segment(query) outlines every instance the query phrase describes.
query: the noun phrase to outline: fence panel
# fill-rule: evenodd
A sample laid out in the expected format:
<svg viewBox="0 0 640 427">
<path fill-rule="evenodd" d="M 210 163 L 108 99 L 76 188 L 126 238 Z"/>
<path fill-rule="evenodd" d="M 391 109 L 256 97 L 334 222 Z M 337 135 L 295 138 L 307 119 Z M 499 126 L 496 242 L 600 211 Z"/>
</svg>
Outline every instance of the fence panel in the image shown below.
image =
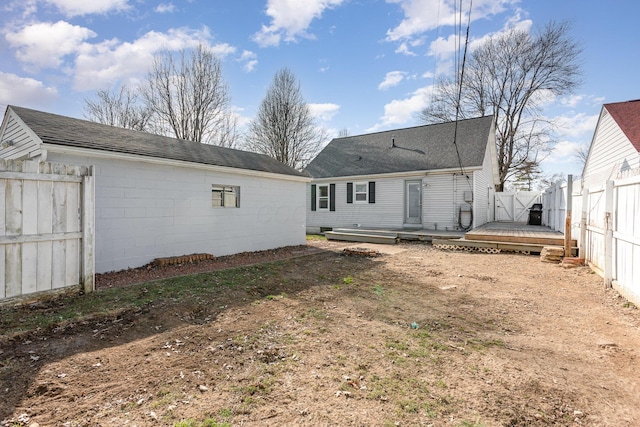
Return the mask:
<svg viewBox="0 0 640 427">
<path fill-rule="evenodd" d="M 495 221 L 502 221 L 527 223 L 529 218 L 529 210 L 534 203 L 541 203 L 541 192 L 535 192 L 521 191 L 519 192 L 498 192 L 494 193 L 495 205 Z"/>
<path fill-rule="evenodd" d="M 614 226 L 613 237 L 613 280 L 628 294 L 635 295 L 640 301 L 640 177 L 614 181 L 614 215 L 613 222 Z"/>
<path fill-rule="evenodd" d="M 94 204 L 92 172 L 91 168 L 24 161 L 0 161 L 0 299 L 9 298 L 66 287 L 84 285 L 85 291 L 92 291 L 94 274 L 93 255 L 85 256 L 85 251 L 93 252 L 94 241 L 93 228 Z M 88 223 L 89 233 L 84 229 Z"/>
</svg>

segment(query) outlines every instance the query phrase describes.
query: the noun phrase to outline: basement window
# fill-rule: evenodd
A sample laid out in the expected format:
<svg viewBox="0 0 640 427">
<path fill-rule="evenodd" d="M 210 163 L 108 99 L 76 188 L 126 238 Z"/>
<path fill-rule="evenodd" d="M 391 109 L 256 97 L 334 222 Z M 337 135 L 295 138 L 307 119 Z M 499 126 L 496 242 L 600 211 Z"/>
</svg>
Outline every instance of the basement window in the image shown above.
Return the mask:
<svg viewBox="0 0 640 427">
<path fill-rule="evenodd" d="M 212 207 L 225 207 L 238 208 L 240 203 L 240 186 L 225 186 L 213 184 L 212 187 Z"/>
</svg>

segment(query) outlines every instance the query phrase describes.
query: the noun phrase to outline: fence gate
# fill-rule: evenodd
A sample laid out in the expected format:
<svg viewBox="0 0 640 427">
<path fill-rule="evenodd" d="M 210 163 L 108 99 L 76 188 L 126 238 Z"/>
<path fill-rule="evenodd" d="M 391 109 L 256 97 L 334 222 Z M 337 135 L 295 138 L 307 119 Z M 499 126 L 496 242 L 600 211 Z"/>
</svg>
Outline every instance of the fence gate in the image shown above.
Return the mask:
<svg viewBox="0 0 640 427">
<path fill-rule="evenodd" d="M 529 210 L 533 204 L 541 202 L 541 192 L 495 192 L 495 221 L 502 221 L 527 223 L 529 216 Z"/>
<path fill-rule="evenodd" d="M 33 293 L 81 285 L 86 293 L 94 290 L 94 185 L 91 167 L 71 166 L 33 161 L 0 161 L 0 299 L 10 298 Z"/>
</svg>

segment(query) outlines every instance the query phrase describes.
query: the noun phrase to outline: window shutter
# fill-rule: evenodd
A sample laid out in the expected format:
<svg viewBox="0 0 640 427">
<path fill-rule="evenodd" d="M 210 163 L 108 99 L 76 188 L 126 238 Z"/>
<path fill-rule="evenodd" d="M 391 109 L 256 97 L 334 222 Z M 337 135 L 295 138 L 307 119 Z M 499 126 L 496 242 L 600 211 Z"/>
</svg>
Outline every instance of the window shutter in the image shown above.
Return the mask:
<svg viewBox="0 0 640 427">
<path fill-rule="evenodd" d="M 335 211 L 335 184 L 330 184 L 329 203 L 330 212 L 331 211 Z"/>
<path fill-rule="evenodd" d="M 369 203 L 375 203 L 375 183 L 376 182 L 372 181 L 368 183 L 369 187 L 369 191 L 368 200 Z"/>
<path fill-rule="evenodd" d="M 313 184 L 311 186 L 311 211 L 316 211 L 316 186 L 317 185 Z"/>
<path fill-rule="evenodd" d="M 353 183 L 349 182 L 347 184 L 347 203 L 353 203 Z"/>
</svg>

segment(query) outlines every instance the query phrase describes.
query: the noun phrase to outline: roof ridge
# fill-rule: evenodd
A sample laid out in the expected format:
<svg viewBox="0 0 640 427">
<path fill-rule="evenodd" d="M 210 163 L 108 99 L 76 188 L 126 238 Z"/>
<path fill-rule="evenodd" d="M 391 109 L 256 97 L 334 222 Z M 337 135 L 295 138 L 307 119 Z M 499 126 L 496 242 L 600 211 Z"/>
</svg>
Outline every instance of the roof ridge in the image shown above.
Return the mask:
<svg viewBox="0 0 640 427">
<path fill-rule="evenodd" d="M 361 136 L 374 135 L 391 132 L 397 132 L 433 126 L 444 125 L 454 123 L 457 121 L 455 120 L 446 121 L 437 123 L 432 123 L 420 125 L 411 126 L 403 128 L 391 129 L 377 131 L 341 137 L 332 138 L 336 140 Z M 489 118 L 493 118 L 493 115 L 485 115 L 476 117 L 460 119 L 456 122 L 461 122 L 465 121 L 485 119 Z"/>
</svg>

